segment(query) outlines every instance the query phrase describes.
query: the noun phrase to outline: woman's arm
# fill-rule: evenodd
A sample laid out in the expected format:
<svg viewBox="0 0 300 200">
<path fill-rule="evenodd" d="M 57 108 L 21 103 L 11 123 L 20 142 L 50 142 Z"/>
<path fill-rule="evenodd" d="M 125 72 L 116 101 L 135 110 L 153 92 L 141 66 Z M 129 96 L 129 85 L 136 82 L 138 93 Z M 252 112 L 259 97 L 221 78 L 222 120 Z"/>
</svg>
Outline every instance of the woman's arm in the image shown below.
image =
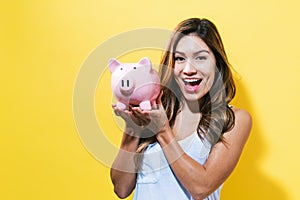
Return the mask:
<svg viewBox="0 0 300 200">
<path fill-rule="evenodd" d="M 121 110 L 114 106 L 113 107 L 114 111 L 116 115 L 123 118 L 125 122 L 125 128 L 122 139 L 119 152 L 115 159 L 110 171 L 111 179 L 114 186 L 114 192 L 121 198 L 125 198 L 129 196 L 132 192 L 135 187 L 136 181 L 136 166 L 134 161 L 134 157 L 139 144 L 139 136 L 142 131 L 142 127 L 139 126 L 140 122 L 136 115 L 137 115 L 134 110 L 130 109 L 130 111 L 126 110 Z"/>
<path fill-rule="evenodd" d="M 114 191 L 118 196 L 120 198 L 125 198 L 129 196 L 133 190 L 135 186 L 136 182 L 136 167 L 134 161 L 134 157 L 137 147 L 138 149 L 139 138 L 130 135 L 124 132 L 119 152 L 115 159 L 110 171 L 111 179 L 114 186 Z"/>
<path fill-rule="evenodd" d="M 248 112 L 241 110 L 235 110 L 235 125 L 233 129 L 223 134 L 226 144 L 219 142 L 214 145 L 207 161 L 204 165 L 198 163 L 185 153 L 176 141 L 171 128 L 166 128 L 161 132 L 158 133 L 157 137 L 158 141 L 162 147 L 165 155 L 169 162 L 172 169 L 179 180 L 182 184 L 189 192 L 195 200 L 202 200 L 218 188 L 228 177 L 236 166 L 251 129 L 252 123 L 251 117 Z"/>
</svg>

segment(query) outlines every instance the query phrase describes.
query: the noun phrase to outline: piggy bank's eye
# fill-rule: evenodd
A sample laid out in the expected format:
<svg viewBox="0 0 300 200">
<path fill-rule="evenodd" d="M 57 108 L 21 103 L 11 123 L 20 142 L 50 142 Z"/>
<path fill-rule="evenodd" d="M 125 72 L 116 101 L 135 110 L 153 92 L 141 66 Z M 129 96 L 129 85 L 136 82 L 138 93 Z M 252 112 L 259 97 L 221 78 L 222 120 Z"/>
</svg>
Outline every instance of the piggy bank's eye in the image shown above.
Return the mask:
<svg viewBox="0 0 300 200">
<path fill-rule="evenodd" d="M 136 69 L 136 67 L 133 67 L 133 69 Z"/>
<path fill-rule="evenodd" d="M 121 70 L 123 70 L 122 66 L 120 69 Z"/>
</svg>

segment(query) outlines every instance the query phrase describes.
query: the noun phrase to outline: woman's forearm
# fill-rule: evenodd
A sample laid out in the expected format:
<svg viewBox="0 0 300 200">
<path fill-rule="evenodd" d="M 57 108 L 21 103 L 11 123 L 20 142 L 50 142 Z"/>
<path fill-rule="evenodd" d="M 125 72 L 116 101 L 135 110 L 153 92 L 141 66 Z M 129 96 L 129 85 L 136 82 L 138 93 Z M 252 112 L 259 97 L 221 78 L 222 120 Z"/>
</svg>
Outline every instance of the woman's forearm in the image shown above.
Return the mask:
<svg viewBox="0 0 300 200">
<path fill-rule="evenodd" d="M 206 171 L 204 167 L 185 153 L 179 144 L 176 140 L 170 128 L 162 133 L 158 134 L 157 138 L 172 169 L 181 183 L 190 193 L 194 199 L 204 199 L 208 194 L 208 190 L 207 186 L 210 184 L 206 181 L 209 180 L 206 176 Z"/>
<path fill-rule="evenodd" d="M 240 110 L 239 112 L 235 111 L 235 126 L 229 131 L 223 134 L 223 139 L 225 142 L 220 141 L 214 144 L 204 165 L 202 165 L 183 152 L 183 150 L 175 139 L 173 132 L 169 129 L 164 130 L 157 135 L 157 139 L 163 149 L 165 155 L 174 173 L 183 186 L 188 190 L 195 200 L 198 199 L 203 199 L 218 188 L 228 177 L 232 172 L 236 166 L 248 137 L 252 126 L 251 116 L 247 112 Z"/>
<path fill-rule="evenodd" d="M 112 182 L 114 186 L 114 190 L 117 195 L 121 198 L 125 198 L 130 195 L 134 188 L 136 183 L 136 166 L 134 160 L 135 153 L 138 147 L 139 142 L 139 138 L 125 133 L 124 132 L 119 152 L 115 159 L 110 172 Z"/>
</svg>

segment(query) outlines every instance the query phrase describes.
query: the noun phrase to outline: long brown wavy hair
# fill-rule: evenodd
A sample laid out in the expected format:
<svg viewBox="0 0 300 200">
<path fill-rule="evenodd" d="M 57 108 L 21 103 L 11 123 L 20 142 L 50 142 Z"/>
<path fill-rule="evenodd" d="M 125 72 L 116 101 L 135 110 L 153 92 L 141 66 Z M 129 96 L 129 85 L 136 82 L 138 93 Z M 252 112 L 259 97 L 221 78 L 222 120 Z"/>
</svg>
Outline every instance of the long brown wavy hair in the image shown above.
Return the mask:
<svg viewBox="0 0 300 200">
<path fill-rule="evenodd" d="M 190 18 L 179 23 L 175 29 L 171 37 L 166 50 L 162 58 L 159 71 L 163 94 L 162 99 L 162 103 L 166 111 L 170 126 L 173 127 L 177 115 L 180 111 L 182 104 L 183 96 L 179 87 L 174 77 L 173 72 L 175 61 L 174 53 L 180 39 L 185 36 L 191 34 L 199 36 L 206 44 L 214 54 L 216 61 L 216 70 L 214 83 L 207 94 L 199 100 L 199 109 L 202 114 L 202 116 L 198 124 L 197 131 L 200 138 L 206 137 L 210 142 L 213 145 L 219 141 L 223 141 L 223 134 L 234 126 L 235 117 L 234 113 L 229 104 L 234 97 L 236 90 L 227 56 L 219 33 L 215 25 L 210 21 L 206 19 Z M 148 145 L 156 140 L 155 136 L 149 138 L 145 138 L 140 141 L 140 145 L 137 152 L 141 153 Z"/>
</svg>

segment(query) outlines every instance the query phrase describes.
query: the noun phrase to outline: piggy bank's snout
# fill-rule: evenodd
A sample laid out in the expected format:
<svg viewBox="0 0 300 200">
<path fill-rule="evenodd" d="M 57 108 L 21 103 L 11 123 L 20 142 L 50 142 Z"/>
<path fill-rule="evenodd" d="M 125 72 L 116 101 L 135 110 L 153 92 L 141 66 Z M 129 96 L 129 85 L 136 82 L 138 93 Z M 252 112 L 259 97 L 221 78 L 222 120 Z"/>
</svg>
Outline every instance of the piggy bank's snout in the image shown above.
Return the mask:
<svg viewBox="0 0 300 200">
<path fill-rule="evenodd" d="M 125 77 L 121 79 L 119 83 L 120 92 L 124 95 L 127 96 L 131 94 L 132 94 L 133 90 L 134 92 L 135 86 L 135 82 L 132 78 L 128 77 Z"/>
</svg>

